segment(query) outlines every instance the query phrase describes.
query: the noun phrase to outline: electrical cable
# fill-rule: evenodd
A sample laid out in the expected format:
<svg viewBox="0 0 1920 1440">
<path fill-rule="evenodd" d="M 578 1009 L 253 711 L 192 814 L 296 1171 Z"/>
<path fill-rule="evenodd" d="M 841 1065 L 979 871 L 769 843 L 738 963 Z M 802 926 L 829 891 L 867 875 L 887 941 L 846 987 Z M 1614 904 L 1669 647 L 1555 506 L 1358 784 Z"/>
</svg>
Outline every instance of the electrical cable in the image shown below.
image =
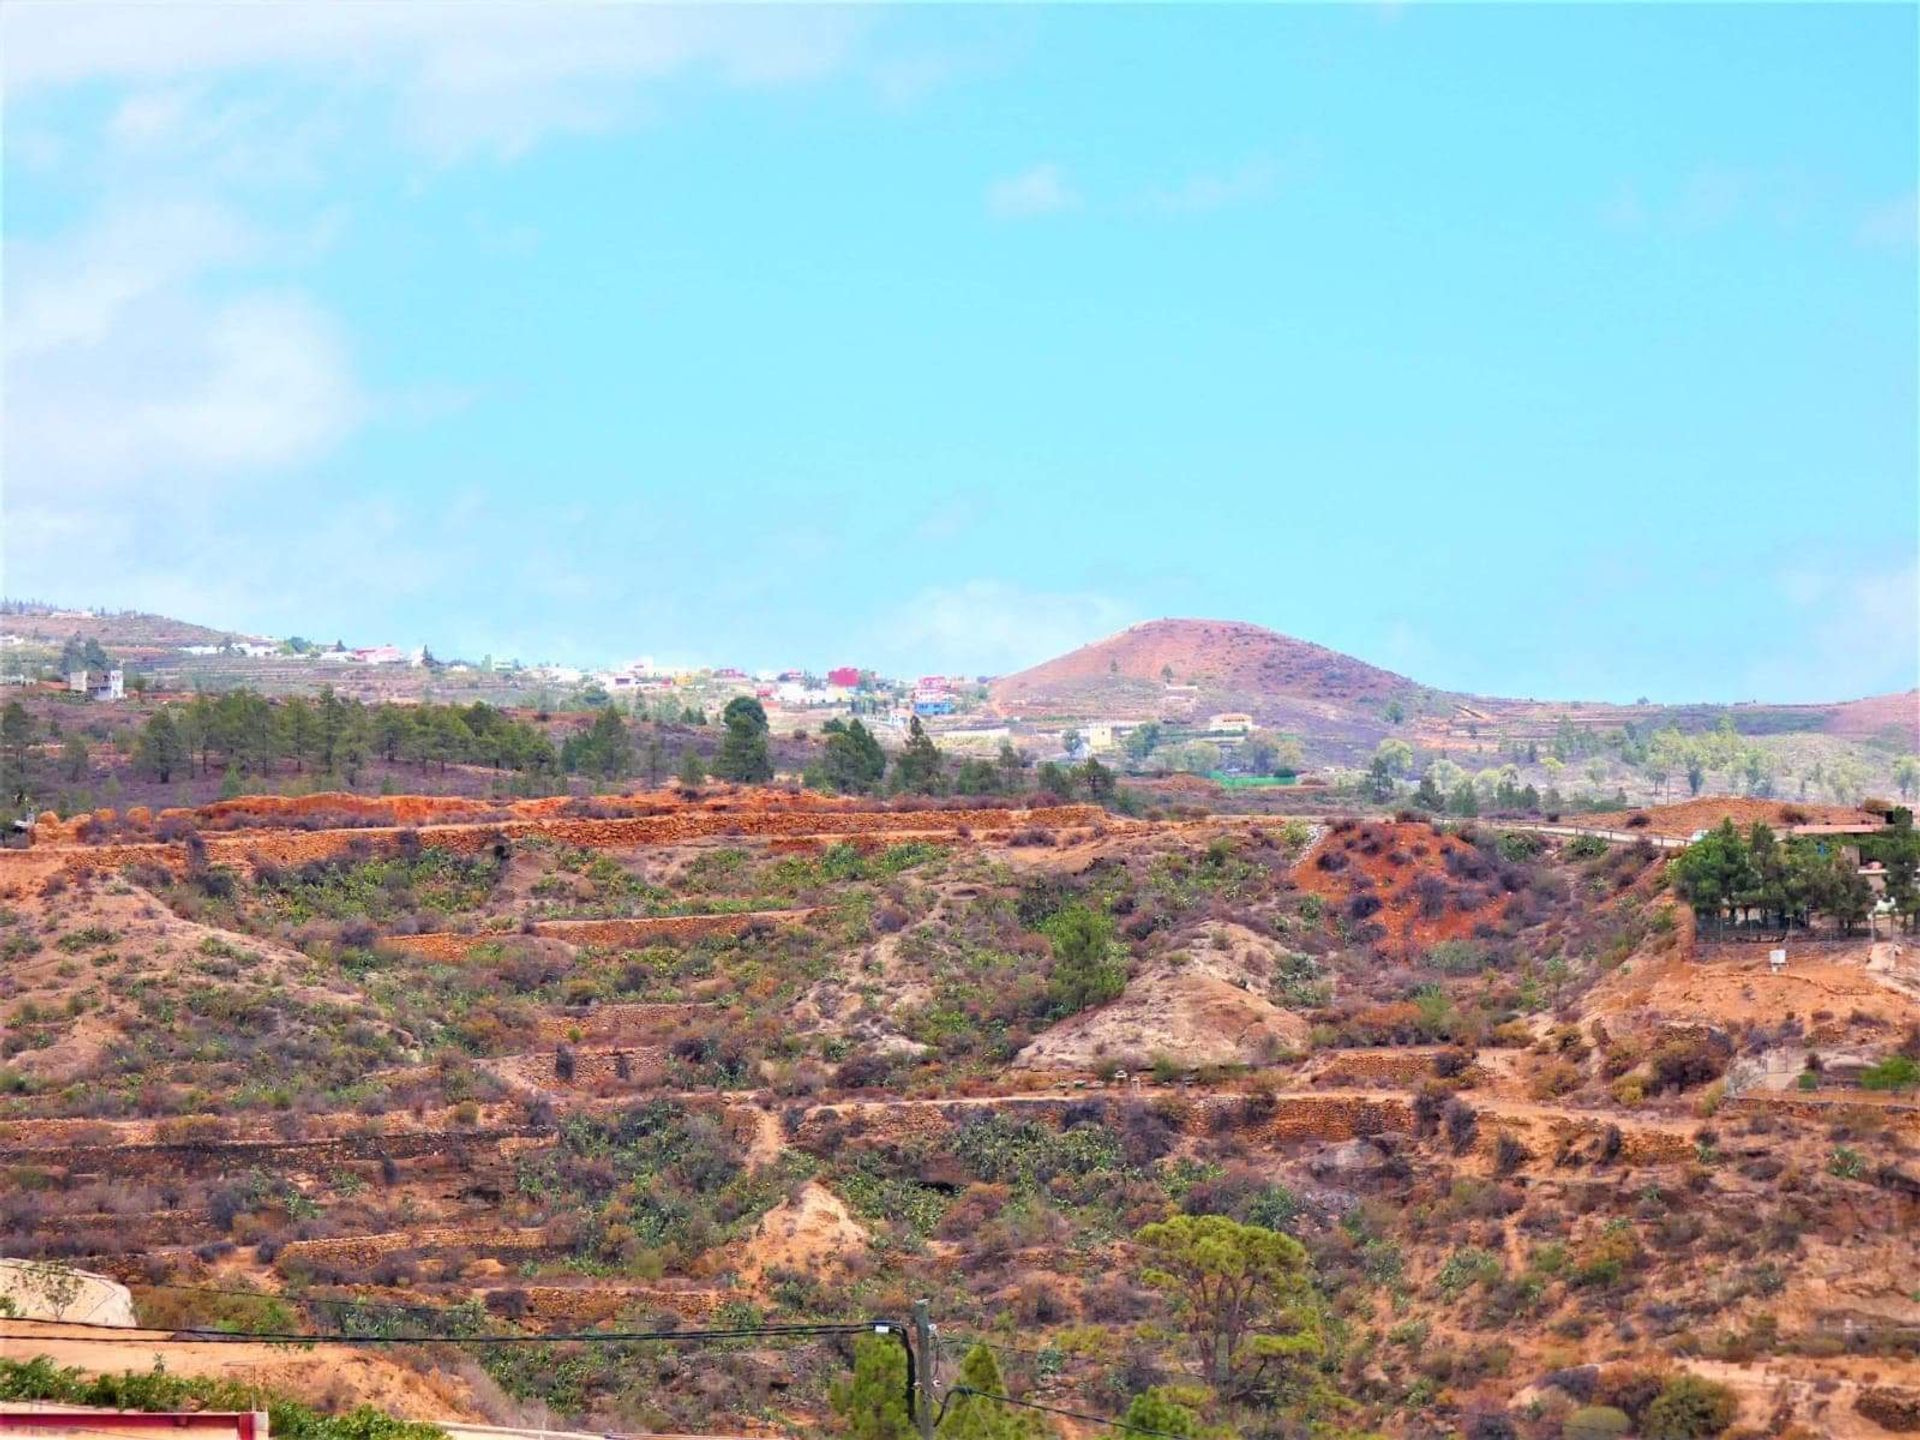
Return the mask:
<svg viewBox="0 0 1920 1440">
<path fill-rule="evenodd" d="M 800 1324 L 701 1330 L 627 1331 L 583 1331 L 537 1334 L 452 1336 L 432 1333 L 380 1335 L 336 1332 L 231 1331 L 196 1327 L 125 1327 L 96 1322 L 55 1320 L 39 1317 L 0 1317 L 0 1325 L 49 1325 L 108 1332 L 112 1334 L 62 1337 L 72 1342 L 127 1343 L 168 1343 L 233 1341 L 298 1344 L 424 1344 L 529 1345 L 571 1343 L 688 1342 L 775 1338 L 812 1338 L 906 1333 L 906 1327 L 889 1321 Z M 166 1329 L 161 1340 L 136 1332 L 145 1329 Z"/>
<path fill-rule="evenodd" d="M 892 1334 L 905 1350 L 907 1409 L 912 1413 L 918 1363 L 908 1326 L 892 1321 L 814 1323 L 704 1330 L 567 1332 L 558 1334 L 453 1336 L 430 1334 L 371 1335 L 346 1333 L 245 1332 L 182 1328 L 158 1336 L 128 1333 L 133 1327 L 21 1317 L 0 1317 L 0 1325 L 52 1325 L 110 1334 L 60 1335 L 62 1344 L 154 1345 L 243 1342 L 307 1346 L 319 1344 L 364 1345 L 444 1344 L 489 1347 L 560 1344 L 667 1343 L 677 1344 L 779 1338 L 833 1338 Z M 31 1336 L 0 1334 L 0 1340 L 31 1340 Z"/>
<path fill-rule="evenodd" d="M 977 1344 L 995 1352 L 1039 1359 L 1072 1358 L 1067 1352 L 1056 1350 L 1039 1350 L 1011 1345 L 977 1336 L 955 1336 L 941 1341 L 941 1345 L 957 1347 L 952 1353 L 961 1354 L 968 1345 Z M 1185 1382 L 1205 1383 L 1203 1378 L 1184 1370 L 1130 1363 L 1133 1369 Z"/>
</svg>

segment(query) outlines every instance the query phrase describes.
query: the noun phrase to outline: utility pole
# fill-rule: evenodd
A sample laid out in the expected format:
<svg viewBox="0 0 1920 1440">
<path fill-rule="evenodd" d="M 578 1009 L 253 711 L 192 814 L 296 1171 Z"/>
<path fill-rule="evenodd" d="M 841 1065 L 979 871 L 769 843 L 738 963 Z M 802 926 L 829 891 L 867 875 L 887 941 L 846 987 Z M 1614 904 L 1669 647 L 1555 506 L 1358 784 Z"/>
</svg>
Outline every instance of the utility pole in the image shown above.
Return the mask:
<svg viewBox="0 0 1920 1440">
<path fill-rule="evenodd" d="M 928 1299 L 920 1298 L 914 1302 L 912 1319 L 918 1363 L 916 1367 L 918 1392 L 917 1419 L 922 1440 L 933 1440 L 935 1419 L 934 1390 L 935 1352 Z"/>
</svg>

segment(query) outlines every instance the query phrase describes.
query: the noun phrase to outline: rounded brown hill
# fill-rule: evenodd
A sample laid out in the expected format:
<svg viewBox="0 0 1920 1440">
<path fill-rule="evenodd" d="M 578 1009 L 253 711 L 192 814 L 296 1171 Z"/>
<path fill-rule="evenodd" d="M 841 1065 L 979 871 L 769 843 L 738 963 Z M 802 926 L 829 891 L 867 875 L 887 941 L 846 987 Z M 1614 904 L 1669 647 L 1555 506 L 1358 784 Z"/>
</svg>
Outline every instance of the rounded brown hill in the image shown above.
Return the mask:
<svg viewBox="0 0 1920 1440">
<path fill-rule="evenodd" d="M 992 688 L 993 701 L 1005 710 L 1068 715 L 1104 714 L 1123 719 L 1161 714 L 1170 698 L 1192 697 L 1201 709 L 1247 711 L 1263 721 L 1290 718 L 1302 704 L 1336 713 L 1351 709 L 1371 710 L 1422 688 L 1413 681 L 1341 653 L 1249 623 L 1198 619 L 1163 619 L 1143 623 L 995 682 Z"/>
</svg>

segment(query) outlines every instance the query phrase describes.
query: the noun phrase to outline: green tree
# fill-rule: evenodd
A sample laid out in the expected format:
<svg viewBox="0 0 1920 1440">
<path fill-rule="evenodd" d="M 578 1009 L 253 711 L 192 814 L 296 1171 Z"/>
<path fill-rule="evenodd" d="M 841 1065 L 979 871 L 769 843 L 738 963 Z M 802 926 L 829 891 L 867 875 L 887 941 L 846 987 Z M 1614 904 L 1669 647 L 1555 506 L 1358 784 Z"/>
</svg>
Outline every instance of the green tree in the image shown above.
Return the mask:
<svg viewBox="0 0 1920 1440">
<path fill-rule="evenodd" d="M 1421 779 L 1413 797 L 1413 804 L 1420 809 L 1436 814 L 1445 809 L 1446 801 L 1435 780 L 1433 773 L 1430 769 Z"/>
<path fill-rule="evenodd" d="M 1140 724 L 1128 732 L 1122 743 L 1123 750 L 1130 761 L 1137 765 L 1145 762 L 1159 743 L 1162 735 L 1161 725 L 1152 721 Z"/>
<path fill-rule="evenodd" d="M 1276 738 L 1274 762 L 1272 772 L 1275 776 L 1288 777 L 1298 774 L 1305 764 L 1305 755 L 1303 743 L 1296 737 L 1285 735 Z"/>
<path fill-rule="evenodd" d="M 1405 741 L 1395 738 L 1381 740 L 1376 749 L 1374 759 L 1383 764 L 1388 774 L 1396 779 L 1410 772 L 1414 758 L 1413 748 Z"/>
<path fill-rule="evenodd" d="M 69 733 L 64 739 L 61 752 L 60 769 L 62 778 L 71 784 L 77 784 L 86 779 L 91 766 L 91 751 L 85 739 L 78 731 Z"/>
<path fill-rule="evenodd" d="M 380 705 L 373 716 L 373 741 L 378 751 L 389 764 L 396 762 L 402 754 L 411 751 L 414 717 L 409 708 L 392 705 Z"/>
<path fill-rule="evenodd" d="M 6 797 L 16 801 L 23 800 L 29 782 L 32 753 L 38 736 L 38 724 L 19 701 L 11 701 L 0 712 L 0 789 Z"/>
<path fill-rule="evenodd" d="M 353 710 L 357 708 L 341 698 L 330 684 L 322 687 L 316 706 L 319 732 L 319 758 L 323 769 L 331 773 L 336 767 L 338 759 L 337 751 Z"/>
<path fill-rule="evenodd" d="M 677 771 L 677 780 L 682 787 L 690 790 L 699 788 L 707 778 L 705 767 L 697 750 L 690 745 L 682 754 Z"/>
<path fill-rule="evenodd" d="M 1365 797 L 1377 803 L 1384 803 L 1392 800 L 1398 789 L 1387 759 L 1377 754 L 1370 763 L 1361 787 Z"/>
<path fill-rule="evenodd" d="M 1193 1437 L 1199 1433 L 1198 1407 L 1204 1400 L 1204 1391 L 1195 1386 L 1157 1386 L 1134 1395 L 1121 1421 L 1124 1427 L 1166 1435 Z"/>
<path fill-rule="evenodd" d="M 281 703 L 278 719 L 280 734 L 279 749 L 293 760 L 297 770 L 304 771 L 307 763 L 317 753 L 320 743 L 319 722 L 312 705 L 302 697 L 291 697 Z"/>
<path fill-rule="evenodd" d="M 372 731 L 363 707 L 355 705 L 347 714 L 334 746 L 334 755 L 339 771 L 350 789 L 358 784 L 364 768 L 373 753 Z"/>
<path fill-rule="evenodd" d="M 822 729 L 825 739 L 820 771 L 826 785 L 840 793 L 868 794 L 878 788 L 885 774 L 886 756 L 878 740 L 858 717 L 848 722 L 836 718 L 826 722 Z"/>
<path fill-rule="evenodd" d="M 162 783 L 170 782 L 175 771 L 185 767 L 190 758 L 170 709 L 163 708 L 156 711 L 147 721 L 135 743 L 133 758 L 136 768 Z"/>
<path fill-rule="evenodd" d="M 1029 762 L 1028 757 L 1014 747 L 1010 741 L 1002 740 L 996 760 L 1002 779 L 1002 789 L 1008 794 L 1017 794 L 1025 789 L 1025 771 Z"/>
<path fill-rule="evenodd" d="M 1892 765 L 1892 774 L 1894 781 L 1903 800 L 1912 800 L 1920 786 L 1920 757 L 1905 755 L 1897 758 Z"/>
<path fill-rule="evenodd" d="M 936 794 L 942 788 L 944 765 L 943 757 L 916 715 L 910 723 L 907 743 L 895 760 L 892 785 L 895 791 L 924 794 Z"/>
<path fill-rule="evenodd" d="M 971 757 L 963 760 L 955 771 L 952 784 L 954 793 L 964 796 L 978 796 L 999 793 L 1002 787 L 1001 773 L 994 763 L 982 757 Z"/>
<path fill-rule="evenodd" d="M 1221 751 L 1219 746 L 1209 741 L 1190 741 L 1174 748 L 1170 758 L 1174 769 L 1186 773 L 1200 775 L 1210 775 L 1219 769 L 1221 762 Z"/>
<path fill-rule="evenodd" d="M 722 719 L 726 732 L 713 767 L 714 774 L 719 778 L 743 784 L 763 784 L 774 778 L 768 740 L 769 727 L 764 709 L 757 699 L 743 696 L 731 700 L 724 709 Z"/>
<path fill-rule="evenodd" d="M 1065 1016 L 1117 998 L 1125 988 L 1127 971 L 1124 954 L 1116 944 L 1113 922 L 1107 915 L 1077 900 L 1061 909 L 1041 926 L 1053 946 L 1053 963 L 1048 982 L 1048 994 L 1057 1013 Z"/>
<path fill-rule="evenodd" d="M 1142 1279 L 1171 1296 L 1215 1386 L 1234 1399 L 1265 1393 L 1297 1400 L 1321 1394 L 1325 1383 L 1313 1377 L 1327 1346 L 1309 1278 L 1306 1250 L 1290 1236 L 1220 1215 L 1182 1216 L 1144 1227 L 1136 1236 L 1148 1264 Z"/>
<path fill-rule="evenodd" d="M 1028 1440 L 1039 1428 L 1028 1423 L 1025 1414 L 1013 1407 L 984 1397 L 1007 1395 L 1005 1383 L 992 1352 L 984 1344 L 976 1344 L 967 1352 L 950 1392 L 937 1432 L 942 1440 Z"/>
<path fill-rule="evenodd" d="M 916 1432 L 906 1399 L 907 1368 L 905 1354 L 898 1340 L 890 1336 L 865 1336 L 855 1342 L 852 1375 L 831 1387 L 831 1404 L 850 1440 L 914 1440 Z"/>
<path fill-rule="evenodd" d="M 1118 783 L 1114 772 L 1095 758 L 1090 757 L 1073 770 L 1074 780 L 1091 801 L 1103 805 L 1111 803 L 1117 795 Z"/>
</svg>

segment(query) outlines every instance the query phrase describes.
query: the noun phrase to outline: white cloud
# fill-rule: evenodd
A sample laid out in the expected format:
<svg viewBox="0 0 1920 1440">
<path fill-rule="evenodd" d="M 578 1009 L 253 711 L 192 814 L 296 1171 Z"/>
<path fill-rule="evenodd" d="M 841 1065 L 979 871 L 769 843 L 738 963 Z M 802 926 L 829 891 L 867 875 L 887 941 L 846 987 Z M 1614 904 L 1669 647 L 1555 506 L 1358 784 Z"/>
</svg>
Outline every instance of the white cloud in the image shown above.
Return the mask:
<svg viewBox="0 0 1920 1440">
<path fill-rule="evenodd" d="M 517 155 L 549 134 L 601 130 L 637 113 L 635 82 L 700 69 L 735 87 L 758 88 L 812 81 L 834 71 L 850 56 L 868 18 L 848 10 L 567 3 L 367 4 L 108 4 L 72 0 L 68 3 L 14 4 L 0 12 L 5 41 L 5 79 L 13 94 L 106 79 L 160 88 L 122 107 L 112 122 L 118 137 L 135 142 L 188 124 L 194 79 L 271 68 L 302 70 L 327 81 L 382 81 L 394 86 L 401 128 L 413 141 L 448 160 L 478 151 Z"/>
<path fill-rule="evenodd" d="M 894 660 L 967 673 L 1006 673 L 1046 659 L 1121 628 L 1132 618 L 1119 600 L 1091 592 L 1047 593 L 996 579 L 973 579 L 954 586 L 928 588 L 904 602 L 872 640 Z"/>
<path fill-rule="evenodd" d="M 69 233 L 8 247 L 4 361 L 8 403 L 3 434 L 11 511 L 57 512 L 80 506 L 103 507 L 106 493 L 130 502 L 163 478 L 168 488 L 217 486 L 247 474 L 297 464 L 323 454 L 357 427 L 366 411 L 341 328 L 331 315 L 285 284 L 209 293 L 215 273 L 258 260 L 276 245 L 224 206 L 185 201 L 109 209 Z M 58 514 L 40 513 L 40 523 L 61 526 Z"/>
<path fill-rule="evenodd" d="M 1208 213 L 1261 198 L 1272 190 L 1278 173 L 1273 161 L 1256 158 L 1228 171 L 1196 173 L 1172 189 L 1158 192 L 1149 197 L 1149 208 L 1173 215 Z"/>
<path fill-rule="evenodd" d="M 5 259 L 7 277 L 5 350 L 10 360 L 75 346 L 99 345 L 129 305 L 196 277 L 214 267 L 242 260 L 257 249 L 258 238 L 241 218 L 225 206 L 191 201 L 108 208 L 81 230 L 45 242 L 8 244 Z"/>
<path fill-rule="evenodd" d="M 1081 203 L 1059 166 L 1050 163 L 1037 165 L 1019 174 L 996 181 L 988 187 L 985 199 L 988 213 L 1000 218 L 1033 218 L 1077 209 Z"/>
</svg>

